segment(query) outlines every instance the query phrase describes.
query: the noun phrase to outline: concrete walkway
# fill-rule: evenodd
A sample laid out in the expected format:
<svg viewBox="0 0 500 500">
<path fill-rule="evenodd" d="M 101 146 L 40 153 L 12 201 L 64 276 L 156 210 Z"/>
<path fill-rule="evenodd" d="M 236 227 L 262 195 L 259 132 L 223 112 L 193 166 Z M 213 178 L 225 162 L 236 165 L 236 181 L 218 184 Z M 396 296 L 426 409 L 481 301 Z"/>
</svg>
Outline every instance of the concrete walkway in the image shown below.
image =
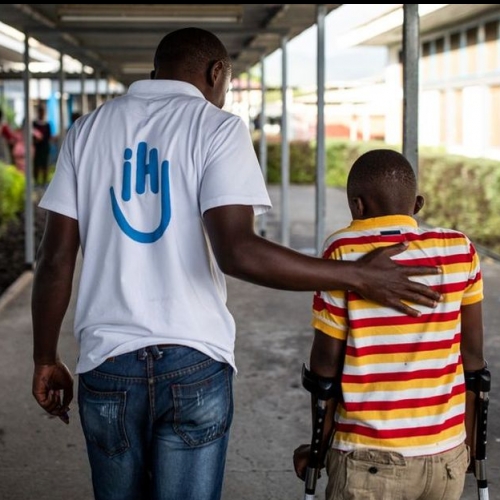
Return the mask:
<svg viewBox="0 0 500 500">
<path fill-rule="evenodd" d="M 291 453 L 298 444 L 309 441 L 309 394 L 301 387 L 301 365 L 308 357 L 312 333 L 309 325 L 311 301 L 311 293 L 277 291 L 260 287 L 229 278 L 228 283 L 229 303 L 238 327 L 236 357 L 239 373 L 235 382 L 235 416 L 228 458 L 223 500 L 303 500 L 303 483 L 294 476 Z M 89 470 L 75 404 L 68 426 L 46 415 L 31 397 L 32 351 L 30 308 L 31 274 L 26 274 L 0 301 L 0 500 L 92 500 Z M 490 500 L 500 500 L 500 435 L 499 402 L 497 387 L 500 374 L 500 264 L 485 256 L 482 261 L 486 297 L 484 305 L 486 340 L 485 349 L 493 380 L 490 401 L 488 456 L 487 460 Z M 290 191 L 291 247 L 308 252 L 314 245 L 314 187 L 292 187 Z M 326 230 L 339 228 L 350 220 L 343 191 L 328 189 Z M 65 362 L 74 368 L 77 350 L 72 333 L 74 302 L 72 302 L 61 332 L 60 350 Z M 267 218 L 268 238 L 278 240 L 279 188 L 270 188 L 275 209 Z M 462 500 L 477 500 L 477 492 L 474 478 L 469 475 Z M 318 483 L 318 500 L 323 499 L 324 477 Z"/>
</svg>

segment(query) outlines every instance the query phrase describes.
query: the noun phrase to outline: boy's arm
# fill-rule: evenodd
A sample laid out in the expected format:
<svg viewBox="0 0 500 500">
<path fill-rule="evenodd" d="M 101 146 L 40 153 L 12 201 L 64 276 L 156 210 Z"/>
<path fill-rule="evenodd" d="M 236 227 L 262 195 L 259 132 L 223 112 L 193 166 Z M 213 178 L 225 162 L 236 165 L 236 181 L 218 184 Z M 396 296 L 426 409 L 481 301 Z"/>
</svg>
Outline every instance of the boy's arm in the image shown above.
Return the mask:
<svg viewBox="0 0 500 500">
<path fill-rule="evenodd" d="M 482 309 L 482 303 L 478 302 L 473 304 L 462 306 L 461 311 L 461 353 L 464 371 L 474 372 L 483 369 L 486 365 L 483 352 L 483 332 Z M 466 394 L 466 444 L 470 446 L 472 454 L 474 454 L 475 408 L 476 396 L 473 391 L 467 391 Z"/>
<path fill-rule="evenodd" d="M 337 378 L 339 385 L 344 360 L 345 342 L 332 337 L 324 333 L 316 328 L 310 355 L 310 371 L 319 377 L 328 378 Z M 324 461 L 334 429 L 334 417 L 338 401 L 335 397 L 327 401 L 326 415 L 323 432 L 320 463 L 322 468 L 324 465 Z M 308 463 L 310 444 L 299 446 L 294 453 L 294 465 L 297 476 L 304 480 Z M 311 398 L 311 407 L 313 427 L 314 428 L 316 406 L 317 400 L 316 396 L 312 393 Z"/>
<path fill-rule="evenodd" d="M 321 377 L 332 378 L 337 378 L 339 385 L 344 359 L 346 342 L 330 336 L 316 329 L 310 355 L 310 370 L 317 375 Z M 322 456 L 324 457 L 328 448 L 330 440 L 334 430 L 334 416 L 338 402 L 338 398 L 331 398 L 327 404 L 327 417 L 325 421 L 323 436 Z M 313 419 L 316 398 L 312 397 L 312 402 Z"/>
</svg>

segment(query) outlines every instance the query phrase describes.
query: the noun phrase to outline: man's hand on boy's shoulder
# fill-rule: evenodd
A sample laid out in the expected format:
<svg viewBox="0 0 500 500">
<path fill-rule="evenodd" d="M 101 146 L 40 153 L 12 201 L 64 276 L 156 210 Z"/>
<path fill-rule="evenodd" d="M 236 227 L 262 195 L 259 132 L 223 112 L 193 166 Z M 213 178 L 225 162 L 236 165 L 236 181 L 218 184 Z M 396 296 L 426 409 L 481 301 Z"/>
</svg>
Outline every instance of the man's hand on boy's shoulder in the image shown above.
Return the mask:
<svg viewBox="0 0 500 500">
<path fill-rule="evenodd" d="M 417 317 L 422 314 L 418 309 L 411 307 L 408 303 L 434 308 L 442 298 L 440 293 L 425 285 L 409 278 L 413 276 L 436 275 L 442 272 L 439 266 L 410 266 L 399 263 L 391 258 L 407 249 L 408 244 L 404 242 L 375 249 L 360 258 L 357 262 L 362 264 L 360 268 L 360 280 L 361 284 L 356 291 L 366 299 L 397 310 L 413 317 Z"/>
</svg>

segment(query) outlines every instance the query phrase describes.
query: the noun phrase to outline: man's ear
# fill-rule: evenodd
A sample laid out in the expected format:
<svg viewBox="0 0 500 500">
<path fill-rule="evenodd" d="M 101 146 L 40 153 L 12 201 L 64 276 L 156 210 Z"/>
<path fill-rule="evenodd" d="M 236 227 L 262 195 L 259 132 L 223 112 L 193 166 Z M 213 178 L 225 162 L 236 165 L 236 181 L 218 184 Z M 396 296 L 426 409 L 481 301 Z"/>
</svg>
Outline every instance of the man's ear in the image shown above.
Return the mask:
<svg viewBox="0 0 500 500">
<path fill-rule="evenodd" d="M 420 195 L 417 195 L 416 198 L 413 213 L 414 215 L 418 213 L 421 210 L 425 203 L 424 197 Z"/>
<path fill-rule="evenodd" d="M 224 66 L 222 61 L 220 60 L 214 61 L 216 62 L 211 63 L 208 69 L 207 76 L 207 81 L 211 87 L 214 87 L 218 79 L 223 75 L 224 71 Z"/>
</svg>

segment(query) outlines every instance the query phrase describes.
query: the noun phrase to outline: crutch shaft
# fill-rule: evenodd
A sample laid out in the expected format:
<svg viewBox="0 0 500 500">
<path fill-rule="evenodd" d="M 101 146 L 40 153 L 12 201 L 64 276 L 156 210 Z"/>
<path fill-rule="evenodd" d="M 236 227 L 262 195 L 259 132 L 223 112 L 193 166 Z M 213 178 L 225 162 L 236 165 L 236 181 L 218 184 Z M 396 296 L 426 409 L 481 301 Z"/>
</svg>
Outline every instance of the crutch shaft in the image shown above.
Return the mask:
<svg viewBox="0 0 500 500">
<path fill-rule="evenodd" d="M 306 472 L 305 487 L 305 498 L 308 498 L 308 494 L 312 498 L 314 498 L 315 494 L 316 487 L 318 475 L 318 469 L 314 468 L 308 467 Z"/>
<path fill-rule="evenodd" d="M 478 488 L 478 500 L 489 500 L 489 493 L 487 488 Z"/>
<path fill-rule="evenodd" d="M 328 402 L 334 395 L 337 388 L 335 379 L 331 378 L 319 377 L 309 370 L 303 364 L 302 371 L 302 381 L 303 385 L 315 398 L 313 429 L 311 443 L 305 480 L 305 493 L 304 500 L 314 500 L 317 481 L 322 463 L 323 441 L 324 437 L 325 421 L 327 413 Z"/>
<path fill-rule="evenodd" d="M 478 500 L 489 500 L 486 464 L 487 424 L 489 400 L 489 393 L 491 382 L 491 373 L 485 368 L 477 374 L 475 391 L 476 395 L 476 433 L 474 473 L 476 478 L 478 496 Z"/>
</svg>

